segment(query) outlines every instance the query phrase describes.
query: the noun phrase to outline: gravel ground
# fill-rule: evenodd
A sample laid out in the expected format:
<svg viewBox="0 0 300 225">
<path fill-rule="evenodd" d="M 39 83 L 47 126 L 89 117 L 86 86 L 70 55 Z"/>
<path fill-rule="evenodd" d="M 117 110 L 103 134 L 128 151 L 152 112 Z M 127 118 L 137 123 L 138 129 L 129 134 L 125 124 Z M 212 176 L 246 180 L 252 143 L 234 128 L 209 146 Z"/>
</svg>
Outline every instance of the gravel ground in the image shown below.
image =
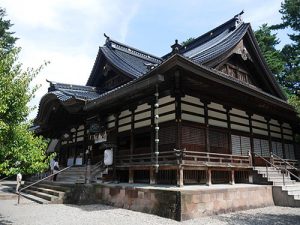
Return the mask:
<svg viewBox="0 0 300 225">
<path fill-rule="evenodd" d="M 148 224 L 155 225 L 162 224 L 167 225 L 172 224 L 193 225 L 191 224 L 204 225 L 212 224 L 217 225 L 273 225 L 300 225 L 300 208 L 275 207 L 269 207 L 244 211 L 233 213 L 185 221 L 180 223 L 173 220 L 163 218 L 156 216 L 108 206 L 97 204 L 99 205 L 89 205 L 85 206 L 56 204 L 42 205 L 23 199 L 20 205 L 16 205 L 16 199 L 12 200 L 0 200 L 0 225 L 9 225 L 13 224 L 22 225 L 60 225 L 64 224 L 81 225 L 87 224 L 92 225 L 113 225 L 118 224 L 127 225 L 135 225 L 133 224 L 144 225 Z"/>
</svg>

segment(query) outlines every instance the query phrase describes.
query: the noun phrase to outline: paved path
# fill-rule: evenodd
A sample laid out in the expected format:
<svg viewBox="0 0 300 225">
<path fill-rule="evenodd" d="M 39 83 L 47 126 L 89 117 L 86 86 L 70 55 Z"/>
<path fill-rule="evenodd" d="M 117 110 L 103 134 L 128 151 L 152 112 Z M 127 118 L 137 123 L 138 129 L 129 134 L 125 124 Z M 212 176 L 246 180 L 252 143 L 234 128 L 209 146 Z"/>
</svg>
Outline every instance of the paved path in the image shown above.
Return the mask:
<svg viewBox="0 0 300 225">
<path fill-rule="evenodd" d="M 35 203 L 23 198 L 21 200 L 21 204 L 17 206 L 17 198 L 9 199 L 5 200 L 0 198 L 0 225 L 73 225 L 115 225 L 119 224 L 126 225 L 157 225 L 161 224 L 166 225 L 207 225 L 211 224 L 216 225 L 300 225 L 300 208 L 276 207 L 269 207 L 244 211 L 234 213 L 202 218 L 186 221 L 180 223 L 173 220 L 163 218 L 156 216 L 108 206 L 99 204 L 95 205 L 88 205 L 84 206 L 56 204 L 42 205 Z M 7 190 L 0 186 L 0 195 L 11 194 L 3 191 Z"/>
</svg>

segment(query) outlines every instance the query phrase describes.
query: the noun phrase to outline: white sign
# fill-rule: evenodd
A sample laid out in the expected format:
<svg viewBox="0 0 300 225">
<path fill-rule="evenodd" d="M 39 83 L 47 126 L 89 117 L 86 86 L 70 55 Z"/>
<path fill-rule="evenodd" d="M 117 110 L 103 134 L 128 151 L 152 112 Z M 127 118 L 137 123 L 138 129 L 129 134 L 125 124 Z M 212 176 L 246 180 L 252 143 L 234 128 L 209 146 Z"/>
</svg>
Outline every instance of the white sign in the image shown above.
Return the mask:
<svg viewBox="0 0 300 225">
<path fill-rule="evenodd" d="M 113 164 L 113 150 L 111 149 L 106 149 L 104 152 L 104 164 L 107 166 L 109 166 Z"/>
<path fill-rule="evenodd" d="M 96 134 L 94 136 L 94 143 L 99 143 L 106 142 L 107 141 L 107 137 L 106 130 L 105 132 Z"/>
</svg>

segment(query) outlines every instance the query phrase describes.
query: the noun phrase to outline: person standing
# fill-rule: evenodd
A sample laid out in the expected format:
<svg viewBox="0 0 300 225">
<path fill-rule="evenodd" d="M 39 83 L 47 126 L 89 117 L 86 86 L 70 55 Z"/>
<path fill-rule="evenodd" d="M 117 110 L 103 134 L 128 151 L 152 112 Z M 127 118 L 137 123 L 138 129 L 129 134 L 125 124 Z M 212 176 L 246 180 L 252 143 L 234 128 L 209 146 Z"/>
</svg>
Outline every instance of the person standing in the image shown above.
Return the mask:
<svg viewBox="0 0 300 225">
<path fill-rule="evenodd" d="M 58 161 L 55 160 L 54 165 L 53 171 L 54 175 L 53 177 L 53 181 L 56 181 L 57 177 L 57 174 L 59 170 L 59 166 Z"/>
<path fill-rule="evenodd" d="M 50 170 L 51 176 L 54 172 L 54 167 L 55 161 L 52 157 L 52 159 L 50 159 Z M 53 180 L 53 177 L 50 179 Z"/>
<path fill-rule="evenodd" d="M 17 180 L 16 193 L 20 192 L 19 191 L 20 186 L 22 181 L 22 174 L 20 173 L 18 173 L 16 178 Z"/>
</svg>

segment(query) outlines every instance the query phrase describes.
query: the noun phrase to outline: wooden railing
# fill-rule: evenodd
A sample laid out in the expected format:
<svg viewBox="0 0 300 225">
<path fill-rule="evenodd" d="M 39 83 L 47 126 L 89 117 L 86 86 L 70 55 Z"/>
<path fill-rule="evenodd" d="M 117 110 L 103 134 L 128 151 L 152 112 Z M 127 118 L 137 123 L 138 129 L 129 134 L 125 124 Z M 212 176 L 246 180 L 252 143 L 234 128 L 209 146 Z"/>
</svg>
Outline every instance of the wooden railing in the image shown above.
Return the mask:
<svg viewBox="0 0 300 225">
<path fill-rule="evenodd" d="M 118 156 L 116 158 L 116 163 L 122 165 L 129 165 L 127 164 L 134 165 L 140 165 L 153 164 L 151 163 L 155 162 L 155 155 L 151 153 L 145 153 L 141 154 L 134 154 L 130 155 Z M 172 164 L 176 163 L 176 157 L 173 151 L 168 151 L 166 152 L 160 152 L 158 158 L 158 162 L 161 164 Z"/>
<path fill-rule="evenodd" d="M 283 167 L 287 169 L 298 170 L 300 170 L 296 167 L 298 166 L 298 161 L 296 160 L 288 159 L 284 159 L 273 153 L 271 156 L 271 160 L 273 161 L 273 164 L 279 167 Z"/>
<path fill-rule="evenodd" d="M 218 166 L 222 165 L 229 166 L 250 166 L 251 164 L 251 160 L 249 156 L 236 155 L 224 154 L 215 153 L 203 152 L 188 151 L 184 151 L 183 162 L 183 164 L 202 165 L 212 166 L 214 165 Z"/>
<path fill-rule="evenodd" d="M 251 166 L 251 161 L 252 161 L 250 156 L 246 156 L 225 154 L 192 151 L 188 151 L 184 149 L 182 150 L 178 150 L 174 149 L 174 151 L 170 151 L 160 152 L 158 157 L 158 161 L 160 165 L 175 165 L 179 164 L 188 165 L 213 166 L 237 166 L 246 167 Z M 117 165 L 149 165 L 155 162 L 155 158 L 154 154 L 148 153 L 144 153 L 142 154 L 138 154 L 119 156 L 116 157 L 116 161 Z"/>
</svg>

